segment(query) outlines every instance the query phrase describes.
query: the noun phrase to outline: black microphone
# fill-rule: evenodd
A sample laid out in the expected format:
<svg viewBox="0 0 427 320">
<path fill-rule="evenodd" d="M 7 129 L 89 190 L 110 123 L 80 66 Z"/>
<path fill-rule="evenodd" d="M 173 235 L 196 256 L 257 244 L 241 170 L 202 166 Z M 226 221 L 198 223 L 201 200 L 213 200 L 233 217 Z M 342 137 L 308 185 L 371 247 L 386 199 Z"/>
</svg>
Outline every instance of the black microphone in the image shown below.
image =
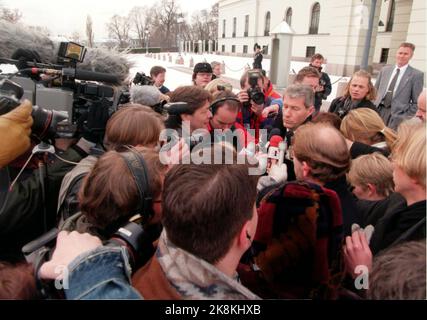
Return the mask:
<svg viewBox="0 0 427 320">
<path fill-rule="evenodd" d="M 113 84 L 119 84 L 119 80 L 118 76 L 112 74 L 97 72 L 83 70 L 79 69 L 69 68 L 64 68 L 60 70 L 45 68 L 28 68 L 19 71 L 23 74 L 33 74 L 33 75 L 42 73 L 50 75 L 58 75 L 66 77 L 68 76 L 80 80 L 92 81 L 103 82 Z"/>
<path fill-rule="evenodd" d="M 75 78 L 80 80 L 95 81 L 108 83 L 113 84 L 119 84 L 120 82 L 119 78 L 117 75 L 105 73 L 89 71 L 84 70 L 80 69 L 73 69 L 71 70 L 75 70 Z M 69 69 L 71 68 L 67 68 L 65 69 Z"/>
</svg>

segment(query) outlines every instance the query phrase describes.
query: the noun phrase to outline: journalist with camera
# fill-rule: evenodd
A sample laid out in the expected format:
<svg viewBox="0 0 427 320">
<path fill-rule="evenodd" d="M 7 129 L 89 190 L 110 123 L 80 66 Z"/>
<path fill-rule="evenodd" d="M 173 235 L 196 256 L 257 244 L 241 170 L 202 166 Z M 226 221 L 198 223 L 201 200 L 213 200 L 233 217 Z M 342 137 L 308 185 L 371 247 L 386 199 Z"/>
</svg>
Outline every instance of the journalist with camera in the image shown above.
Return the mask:
<svg viewBox="0 0 427 320">
<path fill-rule="evenodd" d="M 14 74 L 0 75 L 0 114 L 9 119 L 11 114 L 16 114 L 23 109 L 27 111 L 31 109 L 31 141 L 28 137 L 18 136 L 11 143 L 17 147 L 24 144 L 27 148 L 18 159 L 12 151 L 14 158 L 1 170 L 0 191 L 0 251 L 2 260 L 22 260 L 21 249 L 22 245 L 47 231 L 55 225 L 58 193 L 63 176 L 78 162 L 89 153 L 90 149 L 103 139 L 106 121 L 117 108 L 117 91 L 114 86 L 99 84 L 103 81 L 110 84 L 118 84 L 118 77 L 108 74 L 77 69 L 77 63 L 83 61 L 86 51 L 84 47 L 74 43 L 61 43 L 58 55 L 58 64 L 40 64 L 38 59 L 30 59 L 36 52 L 17 49 L 12 59 L 1 58 L 2 62 L 13 63 L 21 69 Z M 66 146 L 61 150 L 53 146 L 59 146 L 59 139 L 66 139 Z M 27 98 L 30 100 L 21 103 L 21 98 Z"/>
</svg>

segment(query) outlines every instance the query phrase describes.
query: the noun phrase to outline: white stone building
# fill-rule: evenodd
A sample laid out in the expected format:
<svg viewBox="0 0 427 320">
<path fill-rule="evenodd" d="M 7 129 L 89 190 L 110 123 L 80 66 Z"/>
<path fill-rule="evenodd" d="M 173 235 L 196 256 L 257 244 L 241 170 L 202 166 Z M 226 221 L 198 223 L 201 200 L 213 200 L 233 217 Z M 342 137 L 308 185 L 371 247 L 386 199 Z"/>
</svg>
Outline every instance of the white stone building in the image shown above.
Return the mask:
<svg viewBox="0 0 427 320">
<path fill-rule="evenodd" d="M 269 31 L 285 19 L 295 32 L 293 39 L 292 60 L 307 61 L 312 54 L 319 52 L 327 58 L 329 74 L 350 76 L 355 70 L 360 68 L 367 33 L 371 0 L 219 0 L 218 37 L 218 42 L 213 46 L 219 53 L 241 55 L 252 55 L 254 43 L 258 43 L 264 48 L 267 56 L 271 47 L 271 39 Z M 426 14 L 427 0 L 377 0 L 369 59 L 369 65 L 376 69 L 385 64 L 394 63 L 395 53 L 400 43 L 406 41 L 414 43 L 417 47 L 411 65 L 425 72 L 426 68 Z"/>
</svg>

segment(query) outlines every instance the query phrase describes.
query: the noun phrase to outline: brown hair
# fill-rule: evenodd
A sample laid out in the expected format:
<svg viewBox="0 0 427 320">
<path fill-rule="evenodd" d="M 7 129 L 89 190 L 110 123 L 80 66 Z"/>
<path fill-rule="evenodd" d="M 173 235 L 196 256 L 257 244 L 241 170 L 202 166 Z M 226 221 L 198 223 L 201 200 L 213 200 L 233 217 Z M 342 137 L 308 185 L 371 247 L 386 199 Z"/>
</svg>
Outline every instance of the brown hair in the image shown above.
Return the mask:
<svg viewBox="0 0 427 320">
<path fill-rule="evenodd" d="M 393 169 L 391 162 L 383 155 L 379 153 L 374 153 L 372 154 L 362 155 L 352 161 L 350 170 L 348 174 L 348 182 L 354 186 L 358 185 L 365 189 L 369 183 L 375 186 L 377 194 L 381 196 L 386 197 L 394 192 Z"/>
<path fill-rule="evenodd" d="M 36 288 L 36 281 L 34 275 L 34 270 L 32 264 L 22 263 L 14 265 L 6 262 L 0 262 L 0 299 L 30 300 L 39 298 L 38 292 Z"/>
<path fill-rule="evenodd" d="M 166 71 L 166 69 L 164 67 L 160 66 L 153 66 L 150 71 L 150 76 L 153 77 L 153 76 L 155 77 L 159 75 L 161 73 L 165 73 Z"/>
<path fill-rule="evenodd" d="M 404 42 L 400 44 L 399 48 L 402 47 L 406 47 L 411 49 L 413 53 L 415 50 L 415 45 L 412 43 L 406 42 Z"/>
<path fill-rule="evenodd" d="M 319 112 L 312 120 L 311 122 L 314 123 L 325 123 L 330 125 L 334 127 L 338 130 L 340 130 L 341 120 L 341 118 L 337 115 L 335 113 L 325 112 Z"/>
<path fill-rule="evenodd" d="M 404 122 L 399 125 L 396 143 L 393 145 L 392 154 L 393 161 L 410 177 L 416 180 L 421 186 L 426 187 L 426 132 L 425 123 L 414 124 L 406 122 Z"/>
<path fill-rule="evenodd" d="M 319 54 L 321 53 L 317 53 L 312 56 L 310 61 L 312 62 L 316 60 L 325 60 L 323 56 L 324 55 Z"/>
<path fill-rule="evenodd" d="M 181 86 L 174 90 L 170 95 L 170 102 L 187 102 L 192 115 L 197 109 L 202 108 L 206 101 L 211 102 L 212 98 L 210 93 L 204 89 L 196 86 Z"/>
<path fill-rule="evenodd" d="M 316 179 L 324 183 L 335 180 L 344 175 L 348 172 L 350 165 L 350 154 L 344 138 L 338 130 L 331 126 L 324 123 L 308 123 L 300 127 L 295 131 L 293 147 L 294 156 L 301 162 L 305 161 L 311 167 L 311 176 Z"/>
<path fill-rule="evenodd" d="M 163 224 L 172 243 L 194 255 L 212 264 L 217 262 L 228 253 L 236 236 L 240 231 L 244 224 L 253 217 L 253 210 L 256 198 L 256 188 L 258 176 L 248 175 L 249 164 L 191 164 L 174 166 L 168 173 L 165 179 L 165 186 L 163 196 Z M 225 153 L 226 146 L 220 146 Z"/>
<path fill-rule="evenodd" d="M 81 211 L 87 218 L 89 222 L 101 231 L 105 231 L 118 222 L 140 212 L 134 212 L 139 206 L 140 198 L 136 182 L 129 169 L 121 153 L 114 151 L 109 151 L 99 158 L 92 170 L 85 178 L 79 195 L 80 199 Z M 138 148 L 135 152 L 139 152 L 145 161 L 148 171 L 150 191 L 153 199 L 160 195 L 162 188 L 162 179 L 167 167 L 160 162 L 158 153 L 151 149 L 145 148 Z"/>
<path fill-rule="evenodd" d="M 241 103 L 233 100 L 227 100 L 216 103 L 214 109 L 216 110 L 226 104 L 228 109 L 234 112 L 239 110 L 241 106 Z M 220 91 L 216 93 L 213 97 L 213 103 L 218 100 L 226 98 L 233 98 L 237 99 L 237 96 L 232 92 L 228 90 L 224 90 L 226 91 Z"/>
<path fill-rule="evenodd" d="M 358 108 L 352 110 L 343 118 L 340 129 L 344 136 L 351 141 L 356 141 L 366 143 L 370 145 L 383 141 L 387 143 L 388 148 L 391 149 L 397 137 L 394 131 L 386 126 L 381 118 L 376 111 L 368 108 Z"/>
<path fill-rule="evenodd" d="M 317 69 L 313 67 L 308 66 L 303 68 L 298 72 L 298 73 L 294 81 L 294 83 L 301 83 L 306 77 L 310 78 L 312 77 L 320 79 L 321 78 L 321 74 L 320 73 Z"/>
<path fill-rule="evenodd" d="M 377 299 L 386 300 L 426 300 L 426 244 L 425 239 L 419 241 L 413 241 L 394 246 L 384 251 L 374 258 L 372 268 L 369 279 L 369 290 L 367 290 L 367 297 L 373 300 Z"/>
<path fill-rule="evenodd" d="M 368 86 L 369 90 L 367 95 L 365 98 L 368 100 L 372 101 L 376 99 L 377 92 L 376 89 L 372 83 L 371 74 L 368 72 L 364 70 L 359 70 L 353 74 L 351 78 L 347 84 L 343 92 L 343 97 L 350 97 L 350 90 L 351 82 L 354 78 L 355 77 L 359 77 L 364 78 L 368 80 Z"/>
<path fill-rule="evenodd" d="M 124 145 L 129 145 L 134 146 L 138 145 L 147 146 L 155 146 L 159 140 L 160 133 L 164 128 L 162 117 L 158 114 L 148 107 L 135 104 L 129 104 L 124 106 L 111 117 L 108 122 L 106 128 L 106 133 L 104 143 L 107 149 L 112 150 L 120 149 Z"/>
</svg>

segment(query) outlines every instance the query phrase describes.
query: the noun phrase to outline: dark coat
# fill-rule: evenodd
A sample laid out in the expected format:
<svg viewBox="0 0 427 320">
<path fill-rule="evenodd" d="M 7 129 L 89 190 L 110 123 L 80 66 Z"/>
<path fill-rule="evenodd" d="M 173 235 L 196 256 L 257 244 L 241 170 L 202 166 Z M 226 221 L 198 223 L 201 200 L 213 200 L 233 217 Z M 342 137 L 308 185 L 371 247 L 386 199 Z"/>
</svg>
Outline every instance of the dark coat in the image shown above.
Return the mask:
<svg viewBox="0 0 427 320">
<path fill-rule="evenodd" d="M 346 236 L 351 234 L 351 225 L 354 223 L 361 224 L 362 220 L 362 216 L 358 209 L 355 196 L 349 190 L 345 175 L 337 180 L 326 183 L 324 187 L 335 191 L 340 199 L 342 208 L 343 216 L 343 223 L 344 233 Z"/>
<path fill-rule="evenodd" d="M 255 69 L 262 69 L 262 64 L 263 56 L 261 52 L 260 52 L 256 54 L 254 58 L 253 67 Z"/>
<path fill-rule="evenodd" d="M 388 212 L 377 222 L 370 244 L 371 250 L 374 255 L 383 250 L 398 243 L 415 240 L 420 240 L 426 238 L 426 201 L 424 200 L 403 208 Z"/>
<path fill-rule="evenodd" d="M 318 111 L 320 110 L 322 104 L 322 100 L 326 100 L 332 91 L 332 88 L 331 81 L 327 73 L 323 72 L 321 72 L 321 77 L 319 83 L 324 87 L 324 91 L 316 92 L 315 97 L 315 102 L 314 107 L 315 105 L 315 110 Z"/>
<path fill-rule="evenodd" d="M 350 110 L 360 108 L 368 108 L 377 111 L 377 109 L 374 104 L 370 101 L 366 99 L 361 100 L 357 105 L 352 108 L 347 110 L 345 109 L 345 105 L 346 97 L 342 96 L 344 97 L 340 97 L 336 98 L 332 101 L 328 111 L 329 112 L 337 114 L 341 119 L 345 117 L 345 115 L 347 115 Z"/>
<path fill-rule="evenodd" d="M 56 159 L 47 165 L 47 177 L 45 178 L 46 196 L 46 218 L 44 215 L 44 209 L 43 196 L 38 169 L 34 171 L 28 178 L 21 182 L 18 182 L 10 192 L 3 192 L 3 187 L 0 196 L 1 201 L 0 204 L 0 260 L 7 260 L 12 261 L 22 259 L 21 250 L 22 246 L 36 238 L 45 232 L 44 220 L 46 219 L 46 226 L 48 231 L 56 225 L 56 217 L 58 196 L 62 180 L 66 173 L 71 170 L 74 165 Z M 86 154 L 78 146 L 73 146 L 60 155 L 63 159 L 74 162 L 79 162 Z"/>
</svg>

